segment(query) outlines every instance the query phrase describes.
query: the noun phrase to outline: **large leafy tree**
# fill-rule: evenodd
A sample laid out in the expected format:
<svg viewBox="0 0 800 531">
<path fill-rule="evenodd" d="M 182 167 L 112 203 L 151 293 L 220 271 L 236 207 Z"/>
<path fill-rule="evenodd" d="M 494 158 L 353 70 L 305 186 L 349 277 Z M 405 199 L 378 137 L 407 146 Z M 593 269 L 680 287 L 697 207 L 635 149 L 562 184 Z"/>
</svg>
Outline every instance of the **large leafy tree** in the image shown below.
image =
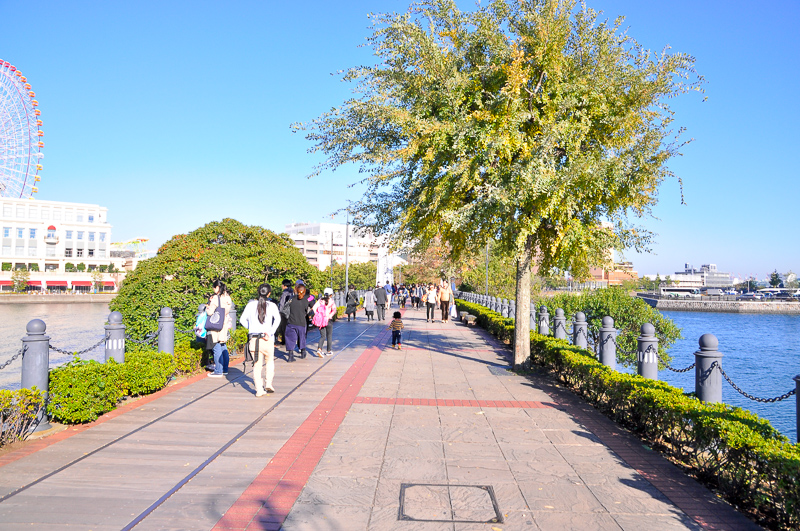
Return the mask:
<svg viewBox="0 0 800 531">
<path fill-rule="evenodd" d="M 331 265 L 324 270 L 321 275 L 325 286 L 331 286 L 331 276 L 333 279 L 332 288 L 337 291 L 345 291 L 347 287 L 346 284 L 346 279 L 359 290 L 366 290 L 373 289 L 376 284 L 377 265 L 372 262 L 357 263 L 349 265 L 349 271 L 346 271 L 346 265 L 334 262 L 331 272 Z"/>
<path fill-rule="evenodd" d="M 311 150 L 328 156 L 314 174 L 346 164 L 359 165 L 369 190 L 354 208 L 357 224 L 423 249 L 440 236 L 449 246 L 451 260 L 481 248 L 492 238 L 516 263 L 516 297 L 515 366 L 529 356 L 528 311 L 532 265 L 544 273 L 554 269 L 571 271 L 574 277 L 587 277 L 590 266 L 606 264 L 609 248 L 647 250 L 652 234 L 630 222 L 634 218 L 649 215 L 660 183 L 671 174 L 665 163 L 679 152 L 680 146 L 667 99 L 700 87 L 703 81 L 694 70 L 694 58 L 682 53 L 651 54 L 624 32 L 621 18 L 612 23 L 600 20 L 598 13 L 573 0 L 496 0 L 471 12 L 460 12 L 454 0 L 429 0 L 413 4 L 405 14 L 377 15 L 370 42 L 378 59 L 375 65 L 348 69 L 344 79 L 357 84 L 356 96 L 310 123 L 294 125 L 314 143 Z"/>
<path fill-rule="evenodd" d="M 192 330 L 198 305 L 207 301 L 215 278 L 224 281 L 240 314 L 249 299 L 255 298 L 257 286 L 264 281 L 271 283 L 274 293 L 280 293 L 282 278 L 303 278 L 312 290 L 322 290 L 324 280 L 321 273 L 304 258 L 288 236 L 279 235 L 257 226 L 247 226 L 233 219 L 225 219 L 220 222 L 212 222 L 187 234 L 176 235 L 162 246 L 155 257 L 139 262 L 135 270 L 127 275 L 118 294 L 111 302 L 110 310 L 121 312 L 128 332 L 139 338 L 157 329 L 157 318 L 162 307 L 171 307 L 177 330 Z"/>
</svg>

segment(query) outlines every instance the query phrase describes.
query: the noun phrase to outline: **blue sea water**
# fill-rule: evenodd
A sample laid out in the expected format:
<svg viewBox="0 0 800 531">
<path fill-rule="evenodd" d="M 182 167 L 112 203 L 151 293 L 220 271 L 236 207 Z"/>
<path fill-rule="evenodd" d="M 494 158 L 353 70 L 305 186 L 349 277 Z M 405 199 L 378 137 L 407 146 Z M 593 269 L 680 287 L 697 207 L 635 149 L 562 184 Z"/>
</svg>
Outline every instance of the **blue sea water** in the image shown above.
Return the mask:
<svg viewBox="0 0 800 531">
<path fill-rule="evenodd" d="M 744 391 L 758 397 L 773 397 L 781 395 L 795 388 L 794 376 L 800 374 L 800 348 L 797 343 L 800 336 L 800 315 L 779 315 L 664 311 L 664 315 L 674 321 L 682 330 L 683 339 L 678 341 L 670 348 L 669 353 L 673 358 L 672 367 L 683 368 L 695 362 L 693 353 L 699 350 L 698 341 L 701 335 L 708 333 L 715 335 L 719 341 L 719 351 L 723 354 L 722 365 L 729 377 Z M 745 398 L 723 380 L 722 398 L 725 403 L 747 409 L 770 421 L 774 427 L 795 442 L 797 434 L 796 427 L 796 400 L 794 396 L 777 403 L 761 403 Z M 679 374 L 666 370 L 659 372 L 659 378 L 688 392 L 694 390 L 694 370 Z"/>
</svg>

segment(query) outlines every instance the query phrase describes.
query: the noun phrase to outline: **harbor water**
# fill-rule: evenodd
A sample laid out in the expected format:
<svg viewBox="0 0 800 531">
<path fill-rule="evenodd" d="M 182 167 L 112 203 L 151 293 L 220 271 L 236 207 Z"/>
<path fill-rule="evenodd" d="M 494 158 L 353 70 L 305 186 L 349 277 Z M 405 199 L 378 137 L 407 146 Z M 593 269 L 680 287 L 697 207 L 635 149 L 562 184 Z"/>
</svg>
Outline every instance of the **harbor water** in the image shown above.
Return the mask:
<svg viewBox="0 0 800 531">
<path fill-rule="evenodd" d="M 46 333 L 50 338 L 51 345 L 70 352 L 82 350 L 95 344 L 104 337 L 104 326 L 107 321 L 109 310 L 107 303 L 47 303 L 3 304 L 0 308 L 3 317 L 0 322 L 0 365 L 17 353 L 22 346 L 21 340 L 26 334 L 26 326 L 31 319 L 42 319 L 46 324 Z M 18 389 L 20 385 L 22 360 L 19 358 L 0 372 L 0 389 Z M 50 368 L 67 363 L 73 356 L 59 353 L 50 350 Z M 104 345 L 81 357 L 103 362 L 105 358 Z"/>
</svg>

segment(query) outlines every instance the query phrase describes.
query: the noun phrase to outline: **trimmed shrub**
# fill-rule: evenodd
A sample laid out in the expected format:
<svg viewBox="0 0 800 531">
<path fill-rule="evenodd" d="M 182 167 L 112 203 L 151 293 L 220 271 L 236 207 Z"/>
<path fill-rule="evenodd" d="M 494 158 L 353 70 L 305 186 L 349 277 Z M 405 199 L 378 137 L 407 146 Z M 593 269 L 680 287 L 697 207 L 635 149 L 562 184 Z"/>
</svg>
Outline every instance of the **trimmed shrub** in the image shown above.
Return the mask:
<svg viewBox="0 0 800 531">
<path fill-rule="evenodd" d="M 6 390 L 0 390 L 0 447 L 25 438 L 36 421 L 38 415 L 45 405 L 42 394 L 37 388 L 32 389 Z"/>
<path fill-rule="evenodd" d="M 174 352 L 174 360 L 177 372 L 184 375 L 193 374 L 200 371 L 203 365 L 202 363 L 205 350 L 204 344 L 197 341 L 181 340 L 176 341 Z"/>
<path fill-rule="evenodd" d="M 123 365 L 110 361 L 104 364 L 91 360 L 82 360 L 76 356 L 71 362 L 50 371 L 48 414 L 56 421 L 67 424 L 78 424 L 96 420 L 98 416 L 114 409 L 119 401 L 127 394 L 127 384 Z"/>
<path fill-rule="evenodd" d="M 176 363 L 172 356 L 166 352 L 144 351 L 126 353 L 123 367 L 128 389 L 131 396 L 138 396 L 152 393 L 165 387 L 169 380 L 176 373 Z"/>
</svg>

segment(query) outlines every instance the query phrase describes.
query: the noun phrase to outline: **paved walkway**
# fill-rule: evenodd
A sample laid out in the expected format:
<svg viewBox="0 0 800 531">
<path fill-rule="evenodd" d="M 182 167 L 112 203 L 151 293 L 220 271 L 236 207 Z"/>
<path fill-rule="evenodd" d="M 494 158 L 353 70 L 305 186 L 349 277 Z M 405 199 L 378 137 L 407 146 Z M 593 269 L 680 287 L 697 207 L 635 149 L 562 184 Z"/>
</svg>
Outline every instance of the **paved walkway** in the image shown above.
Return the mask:
<svg viewBox="0 0 800 531">
<path fill-rule="evenodd" d="M 337 322 L 334 334 L 337 353 L 333 358 L 299 360 L 292 365 L 276 360 L 275 394 L 255 399 L 252 379 L 233 366 L 227 382 L 203 377 L 149 397 L 85 429 L 70 430 L 36 446 L 0 458 L 0 529 L 198 529 L 372 530 L 753 529 L 758 528 L 574 396 L 537 377 L 525 378 L 505 371 L 509 350 L 481 331 L 458 324 L 425 323 L 423 311 L 407 309 L 403 351 L 391 349 L 384 324 Z"/>
</svg>

